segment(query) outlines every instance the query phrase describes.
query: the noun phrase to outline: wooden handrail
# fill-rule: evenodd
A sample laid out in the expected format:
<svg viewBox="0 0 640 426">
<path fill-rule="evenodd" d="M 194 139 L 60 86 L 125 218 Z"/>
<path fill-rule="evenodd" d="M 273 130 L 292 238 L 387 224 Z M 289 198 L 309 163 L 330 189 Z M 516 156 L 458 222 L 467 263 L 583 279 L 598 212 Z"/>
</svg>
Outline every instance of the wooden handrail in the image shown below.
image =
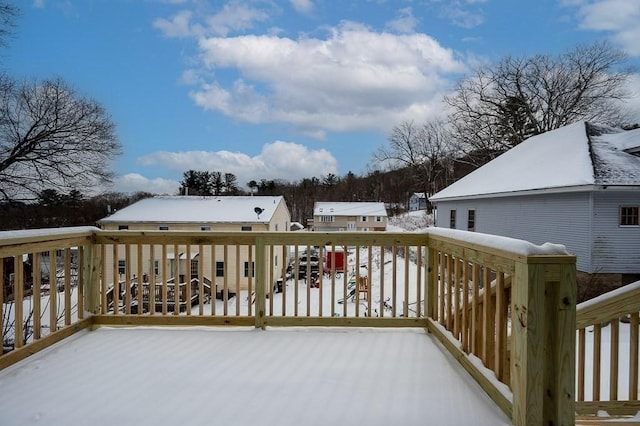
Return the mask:
<svg viewBox="0 0 640 426">
<path fill-rule="evenodd" d="M 574 400 L 575 304 L 576 298 L 575 257 L 560 253 L 544 253 L 544 250 L 511 241 L 504 244 L 523 248 L 514 252 L 507 252 L 499 247 L 503 241 L 492 242 L 490 237 L 472 234 L 467 242 L 462 231 L 451 232 L 440 230 L 436 235 L 429 235 L 429 251 L 430 285 L 425 291 L 435 300 L 426 307 L 430 319 L 428 327 L 444 344 L 504 411 L 517 424 L 574 424 Z M 496 378 L 503 383 L 510 393 L 494 384 Z M 469 362 L 469 358 L 482 361 L 483 367 L 479 367 L 477 362 Z M 488 241 L 489 245 L 481 244 L 482 239 Z M 551 344 L 555 351 L 547 350 Z"/>
<path fill-rule="evenodd" d="M 43 252 L 50 251 L 49 266 L 54 271 L 58 264 L 54 250 L 63 249 L 63 290 L 50 292 L 52 334 L 24 342 L 27 348 L 44 346 L 40 341 L 55 341 L 55 335 L 94 325 L 197 325 L 312 326 L 421 326 L 436 335 L 516 424 L 572 424 L 574 381 L 575 319 L 575 257 L 559 252 L 540 250 L 524 241 L 506 245 L 487 236 L 442 230 L 417 233 L 373 233 L 355 232 L 333 233 L 145 231 L 107 231 L 94 228 L 75 228 L 51 232 L 0 234 L 0 258 L 14 257 L 17 285 L 27 289 L 20 259 L 25 255 L 33 255 L 37 265 Z M 309 260 L 298 260 L 302 250 L 319 247 L 321 257 L 325 247 L 352 248 L 352 263 L 338 278 L 333 257 L 330 269 L 318 264 L 317 273 L 329 272 L 330 279 L 314 281 L 310 278 L 314 267 Z M 78 301 L 79 313 L 71 314 L 73 286 L 69 283 L 71 248 L 78 251 Z M 281 304 L 274 303 L 276 280 L 282 279 Z M 210 288 L 211 294 L 211 309 L 204 309 L 205 289 Z M 291 252 L 293 273 L 285 276 Z M 14 297 L 35 297 L 18 291 Z M 192 261 L 197 257 L 198 266 L 194 271 Z M 298 276 L 304 265 L 306 277 Z M 0 264 L 0 277 L 7 275 Z M 362 277 L 367 287 L 357 285 Z M 590 312 L 602 318 L 595 307 Z"/>
</svg>

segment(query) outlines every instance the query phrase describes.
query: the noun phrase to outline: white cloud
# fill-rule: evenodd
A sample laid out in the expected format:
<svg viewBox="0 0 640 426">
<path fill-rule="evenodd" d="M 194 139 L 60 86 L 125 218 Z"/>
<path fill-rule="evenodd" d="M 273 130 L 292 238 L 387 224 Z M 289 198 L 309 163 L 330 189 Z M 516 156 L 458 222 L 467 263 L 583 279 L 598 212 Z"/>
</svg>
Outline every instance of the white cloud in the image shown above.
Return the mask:
<svg viewBox="0 0 640 426">
<path fill-rule="evenodd" d="M 277 141 L 264 145 L 260 154 L 252 156 L 239 152 L 218 151 L 157 152 L 139 158 L 138 163 L 144 166 L 155 166 L 160 165 L 172 171 L 183 172 L 190 170 L 215 171 L 235 174 L 241 186 L 252 180 L 269 179 L 284 179 L 290 181 L 294 181 L 305 177 L 325 175 L 329 173 L 337 173 L 337 161 L 329 151 L 323 149 L 317 150 L 310 150 L 306 146 L 292 142 Z"/>
<path fill-rule="evenodd" d="M 45 0 L 34 0 L 33 3 L 33 7 L 38 8 L 43 8 L 45 6 L 44 1 Z"/>
<path fill-rule="evenodd" d="M 194 30 L 190 27 L 190 23 L 192 12 L 187 10 L 184 10 L 173 16 L 170 20 L 159 18 L 153 22 L 153 26 L 161 30 L 166 37 L 187 37 L 194 34 Z"/>
<path fill-rule="evenodd" d="M 640 123 L 640 74 L 635 73 L 631 75 L 627 82 L 628 89 L 630 94 L 630 99 L 624 101 L 623 103 L 624 107 L 629 111 L 629 120 L 634 123 Z"/>
<path fill-rule="evenodd" d="M 291 5 L 293 6 L 295 10 L 301 13 L 306 14 L 310 14 L 313 9 L 313 4 L 312 0 L 290 0 Z"/>
<path fill-rule="evenodd" d="M 481 12 L 470 10 L 460 5 L 459 2 L 451 2 L 441 8 L 441 16 L 450 20 L 455 25 L 464 28 L 473 28 L 484 23 L 484 16 Z"/>
<path fill-rule="evenodd" d="M 161 178 L 155 178 L 151 179 L 136 173 L 129 173 L 115 178 L 113 184 L 112 188 L 114 191 L 126 193 L 143 192 L 147 192 L 164 195 L 165 194 L 172 195 L 177 194 L 179 187 L 179 182 L 173 180 Z"/>
<path fill-rule="evenodd" d="M 412 7 L 408 7 L 399 10 L 396 18 L 386 23 L 386 28 L 392 31 L 399 33 L 406 33 L 406 34 L 414 32 L 415 28 L 418 24 L 418 20 L 413 14 Z"/>
<path fill-rule="evenodd" d="M 602 0 L 588 1 L 584 0 L 579 2 L 563 3 L 568 6 L 578 7 L 578 16 L 580 20 L 580 27 L 583 29 L 597 31 L 605 31 L 612 34 L 612 39 L 628 52 L 631 56 L 640 56 L 640 27 L 637 22 L 640 22 L 640 1 L 618 0 Z"/>
<path fill-rule="evenodd" d="M 210 34 L 225 36 L 231 32 L 245 30 L 253 28 L 254 22 L 262 22 L 268 20 L 269 16 L 265 11 L 252 7 L 241 1 L 233 1 L 224 5 L 222 10 L 206 19 L 207 24 Z"/>
<path fill-rule="evenodd" d="M 399 35 L 375 32 L 360 24 L 345 22 L 338 27 L 328 28 L 326 39 L 302 37 L 295 39 L 266 35 L 250 35 L 224 38 L 218 37 L 202 38 L 199 45 L 203 67 L 210 71 L 225 69 L 237 71 L 238 77 L 231 83 L 213 80 L 200 84 L 191 94 L 193 100 L 205 109 L 214 110 L 239 120 L 254 123 L 279 122 L 288 123 L 306 134 L 323 134 L 327 131 L 345 131 L 379 129 L 386 131 L 399 121 L 413 118 L 421 120 L 441 110 L 440 101 L 442 93 L 448 89 L 452 75 L 463 72 L 465 68 L 450 49 L 444 48 L 434 39 L 424 34 Z"/>
<path fill-rule="evenodd" d="M 167 37 L 187 37 L 192 36 L 196 37 L 211 36 L 226 36 L 231 33 L 251 29 L 256 22 L 263 22 L 269 20 L 269 14 L 264 10 L 252 7 L 245 3 L 237 0 L 233 0 L 222 7 L 217 13 L 209 15 L 200 22 L 196 22 L 195 16 L 200 15 L 202 12 L 195 14 L 189 10 L 180 11 L 169 19 L 159 18 L 153 21 L 153 26 L 161 31 Z"/>
</svg>

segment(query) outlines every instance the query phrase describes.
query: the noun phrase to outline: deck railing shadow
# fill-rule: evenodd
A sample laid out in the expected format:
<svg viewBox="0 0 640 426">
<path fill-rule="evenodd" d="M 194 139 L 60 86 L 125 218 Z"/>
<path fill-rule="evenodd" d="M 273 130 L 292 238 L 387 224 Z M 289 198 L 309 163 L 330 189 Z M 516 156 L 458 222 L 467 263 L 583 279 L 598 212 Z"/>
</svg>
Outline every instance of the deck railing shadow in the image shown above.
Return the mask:
<svg viewBox="0 0 640 426">
<path fill-rule="evenodd" d="M 378 233 L 110 231 L 89 227 L 0 233 L 0 276 L 4 279 L 0 305 L 3 322 L 0 334 L 7 352 L 0 357 L 0 369 L 67 337 L 81 329 L 104 325 L 249 325 L 257 327 L 300 326 L 422 327 L 437 337 L 456 359 L 466 368 L 515 424 L 572 424 L 575 420 L 575 258 L 558 247 L 538 247 L 527 243 L 470 233 L 435 229 L 420 233 Z M 309 255 L 302 262 L 300 253 L 316 250 L 320 259 L 317 278 L 294 273 L 300 270 L 312 271 Z M 324 262 L 338 248 L 344 252 L 347 260 L 342 272 L 336 270 L 336 261 Z M 47 282 L 53 271 L 62 270 L 61 282 L 54 287 Z"/>
</svg>

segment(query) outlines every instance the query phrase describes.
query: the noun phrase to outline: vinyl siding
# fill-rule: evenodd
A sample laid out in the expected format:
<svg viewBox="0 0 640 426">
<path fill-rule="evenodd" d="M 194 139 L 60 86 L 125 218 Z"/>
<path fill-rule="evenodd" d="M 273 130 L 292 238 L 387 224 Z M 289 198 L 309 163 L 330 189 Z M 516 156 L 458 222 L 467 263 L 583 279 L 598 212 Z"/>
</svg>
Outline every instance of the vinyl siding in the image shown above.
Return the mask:
<svg viewBox="0 0 640 426">
<path fill-rule="evenodd" d="M 640 227 L 619 227 L 619 207 L 623 205 L 627 206 L 640 205 L 640 193 L 636 191 L 614 192 L 605 190 L 594 193 L 594 227 L 593 256 L 594 272 L 611 273 L 626 273 L 635 274 L 640 273 Z"/>
<path fill-rule="evenodd" d="M 521 239 L 537 244 L 548 242 L 564 244 L 569 252 L 577 256 L 577 270 L 590 272 L 591 266 L 591 223 L 590 192 L 569 194 L 545 194 L 492 198 L 463 201 L 442 201 L 437 203 L 437 226 L 448 228 L 451 209 L 456 209 L 456 229 L 467 230 L 468 210 L 475 209 L 475 232 L 499 235 Z"/>
<path fill-rule="evenodd" d="M 349 222 L 354 222 L 356 227 L 353 231 L 382 231 L 386 230 L 388 219 L 386 216 L 381 216 L 381 221 L 376 221 L 376 216 L 367 216 L 367 221 L 362 221 L 362 216 L 354 216 L 330 215 L 334 217 L 334 222 L 322 222 L 320 214 L 319 215 L 314 216 L 314 230 L 318 232 L 325 232 L 348 231 Z"/>
</svg>

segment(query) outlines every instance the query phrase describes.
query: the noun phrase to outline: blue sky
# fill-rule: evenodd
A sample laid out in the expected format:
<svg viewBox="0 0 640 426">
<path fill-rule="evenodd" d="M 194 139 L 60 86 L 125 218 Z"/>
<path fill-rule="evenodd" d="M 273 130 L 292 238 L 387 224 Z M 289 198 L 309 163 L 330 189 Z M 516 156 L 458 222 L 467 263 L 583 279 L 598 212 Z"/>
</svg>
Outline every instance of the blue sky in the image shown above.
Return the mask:
<svg viewBox="0 0 640 426">
<path fill-rule="evenodd" d="M 142 190 L 159 193 L 175 193 L 184 171 L 192 169 L 235 173 L 241 185 L 253 179 L 283 179 L 291 181 L 329 174 L 366 173 L 378 148 L 384 144 L 393 126 L 407 119 L 422 122 L 443 113 L 442 98 L 474 66 L 510 55 L 559 54 L 580 44 L 604 39 L 628 52 L 630 67 L 640 64 L 640 0 L 464 0 L 452 1 L 430 0 L 266 0 L 224 1 L 200 0 L 15 0 L 21 11 L 14 35 L 0 52 L 3 68 L 15 77 L 40 79 L 62 77 L 82 94 L 101 102 L 114 120 L 124 153 L 113 166 L 117 176 L 113 190 L 128 192 Z M 629 104 L 640 121 L 640 76 L 634 75 L 629 84 L 639 94 Z"/>
</svg>

